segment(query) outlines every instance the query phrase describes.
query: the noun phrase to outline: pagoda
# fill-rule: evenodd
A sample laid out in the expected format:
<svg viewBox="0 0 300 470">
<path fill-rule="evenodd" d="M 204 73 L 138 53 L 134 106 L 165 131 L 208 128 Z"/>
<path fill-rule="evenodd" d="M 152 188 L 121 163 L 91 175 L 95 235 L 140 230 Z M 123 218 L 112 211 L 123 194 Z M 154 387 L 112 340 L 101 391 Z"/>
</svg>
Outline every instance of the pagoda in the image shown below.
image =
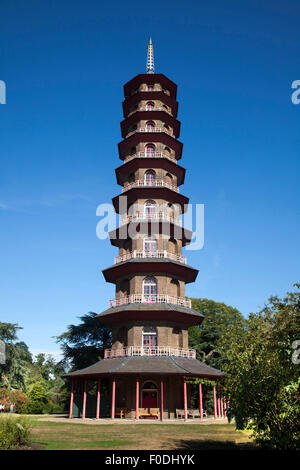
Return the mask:
<svg viewBox="0 0 300 470">
<path fill-rule="evenodd" d="M 199 410 L 190 410 L 190 383 L 194 379 L 206 379 L 216 384 L 223 374 L 196 359 L 196 351 L 188 348 L 188 328 L 194 325 L 200 325 L 204 317 L 192 308 L 191 301 L 185 295 L 185 285 L 195 281 L 198 271 L 188 264 L 182 250 L 191 241 L 192 233 L 182 227 L 181 216 L 186 210 L 189 199 L 179 191 L 185 180 L 185 169 L 178 163 L 182 156 L 183 144 L 179 141 L 180 123 L 178 119 L 177 85 L 164 75 L 155 73 L 152 40 L 148 46 L 146 74 L 139 74 L 124 85 L 123 120 L 121 124 L 122 141 L 117 145 L 122 163 L 116 170 L 117 183 L 121 186 L 121 193 L 112 199 L 115 210 L 120 216 L 120 226 L 109 234 L 111 243 L 119 250 L 113 265 L 103 270 L 105 281 L 115 284 L 115 298 L 109 301 L 109 308 L 97 317 L 100 323 L 112 329 L 112 348 L 105 351 L 104 359 L 86 368 L 67 374 L 72 381 L 72 388 L 70 404 L 70 417 L 93 417 L 98 419 L 104 417 L 169 419 L 181 417 L 187 420 L 190 414 L 203 418 L 203 400 L 201 380 L 199 382 Z M 224 399 L 217 395 L 214 385 L 214 416 L 224 416 Z"/>
</svg>

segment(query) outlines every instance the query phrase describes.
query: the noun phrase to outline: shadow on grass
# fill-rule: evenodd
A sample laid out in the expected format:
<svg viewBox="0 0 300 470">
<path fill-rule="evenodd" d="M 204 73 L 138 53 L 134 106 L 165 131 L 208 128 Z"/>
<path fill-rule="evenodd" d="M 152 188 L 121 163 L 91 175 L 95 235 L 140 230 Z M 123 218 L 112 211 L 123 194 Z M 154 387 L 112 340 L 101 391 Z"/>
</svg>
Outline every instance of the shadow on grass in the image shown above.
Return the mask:
<svg viewBox="0 0 300 470">
<path fill-rule="evenodd" d="M 227 450 L 231 451 L 238 450 L 236 451 L 243 450 L 247 451 L 252 450 L 261 450 L 253 443 L 249 443 L 245 442 L 237 443 L 233 441 L 224 441 L 197 439 L 189 439 L 191 440 L 180 439 L 171 443 L 179 450 Z"/>
<path fill-rule="evenodd" d="M 39 450 L 97 450 L 95 449 L 102 450 L 107 449 L 111 450 L 120 449 L 124 446 L 130 445 L 132 441 L 118 440 L 94 440 L 92 441 L 75 442 L 61 441 L 50 441 L 46 442 L 38 441 L 33 441 L 31 445 L 32 448 L 39 446 Z"/>
</svg>

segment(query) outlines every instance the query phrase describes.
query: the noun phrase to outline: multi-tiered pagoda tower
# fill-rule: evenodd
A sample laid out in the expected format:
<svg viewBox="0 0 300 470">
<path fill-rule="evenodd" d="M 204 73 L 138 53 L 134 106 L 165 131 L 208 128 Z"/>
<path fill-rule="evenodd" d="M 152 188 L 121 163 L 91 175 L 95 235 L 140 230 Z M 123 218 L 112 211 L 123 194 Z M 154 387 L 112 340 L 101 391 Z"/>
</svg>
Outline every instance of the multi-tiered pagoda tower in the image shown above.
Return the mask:
<svg viewBox="0 0 300 470">
<path fill-rule="evenodd" d="M 153 46 L 150 39 L 147 61 L 147 73 L 138 75 L 123 86 L 125 98 L 123 105 L 124 119 L 121 123 L 122 140 L 118 146 L 122 165 L 116 169 L 117 182 L 123 190 L 113 200 L 114 209 L 121 215 L 121 226 L 110 234 L 111 243 L 119 249 L 113 265 L 103 271 L 106 281 L 116 285 L 116 293 L 107 310 L 98 316 L 99 322 L 112 328 L 112 348 L 105 351 L 104 359 L 88 368 L 68 374 L 73 380 L 70 416 L 74 415 L 74 402 L 79 416 L 86 416 L 87 402 L 93 401 L 94 411 L 88 413 L 97 418 L 101 417 L 101 381 L 106 380 L 110 391 L 110 415 L 135 418 L 148 417 L 173 418 L 178 410 L 184 410 L 184 417 L 188 417 L 189 397 L 187 379 L 194 377 L 217 380 L 223 373 L 196 360 L 196 352 L 188 349 L 188 327 L 201 324 L 204 316 L 191 308 L 191 301 L 185 297 L 185 284 L 195 281 L 198 271 L 188 264 L 181 250 L 190 242 L 192 234 L 181 226 L 181 215 L 187 208 L 188 198 L 180 193 L 180 186 L 184 183 L 185 169 L 177 163 L 181 159 L 183 144 L 179 141 L 180 123 L 177 119 L 178 104 L 176 100 L 177 86 L 163 74 L 156 74 L 154 68 Z M 88 382 L 97 381 L 97 392 L 94 398 L 87 399 Z M 199 408 L 202 416 L 202 389 L 199 385 Z M 223 409 L 219 401 L 219 413 Z"/>
</svg>

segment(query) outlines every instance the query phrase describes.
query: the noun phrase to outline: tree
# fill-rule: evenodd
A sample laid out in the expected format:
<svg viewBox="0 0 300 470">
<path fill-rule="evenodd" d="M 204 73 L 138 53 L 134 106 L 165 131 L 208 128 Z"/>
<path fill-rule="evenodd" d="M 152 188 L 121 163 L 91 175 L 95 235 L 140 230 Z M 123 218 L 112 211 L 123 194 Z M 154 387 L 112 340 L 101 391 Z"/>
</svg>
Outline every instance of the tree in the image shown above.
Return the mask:
<svg viewBox="0 0 300 470">
<path fill-rule="evenodd" d="M 96 318 L 97 314 L 93 312 L 90 312 L 80 317 L 81 323 L 78 325 L 69 325 L 66 332 L 57 337 L 57 342 L 61 344 L 64 357 L 64 364 L 69 364 L 72 370 L 80 369 L 88 366 L 103 358 L 104 353 L 104 349 L 111 347 L 111 333 L 110 329 L 102 326 Z"/>
<path fill-rule="evenodd" d="M 5 406 L 5 411 L 8 411 L 10 409 L 10 405 L 14 405 L 14 412 L 18 413 L 20 412 L 23 405 L 27 403 L 29 399 L 22 391 L 18 390 L 9 390 L 5 388 L 0 388 L 0 404 Z"/>
<path fill-rule="evenodd" d="M 0 364 L 0 387 L 3 387 L 2 394 L 2 399 L 5 394 L 5 403 L 9 401 L 14 402 L 15 399 L 18 411 L 38 413 L 47 410 L 63 411 L 65 407 L 66 395 L 66 389 L 65 382 L 62 377 L 65 372 L 63 361 L 57 363 L 51 355 L 38 354 L 34 361 L 26 343 L 18 341 L 17 332 L 21 327 L 14 323 L 0 323 L 0 337 L 5 343 L 6 357 L 5 364 Z M 41 388 L 41 383 L 47 392 L 46 396 L 41 400 L 31 398 L 30 402 L 24 399 L 25 395 L 21 394 L 20 389 L 25 392 L 30 396 L 33 390 Z M 6 395 L 3 390 L 6 390 Z"/>
<path fill-rule="evenodd" d="M 28 364 L 32 362 L 32 357 L 25 342 L 17 342 L 17 330 L 23 329 L 17 324 L 0 322 L 0 339 L 5 342 L 6 348 L 6 360 L 4 365 L 0 365 L 0 387 L 5 387 L 11 389 L 15 388 L 25 390 L 25 377 Z"/>
<path fill-rule="evenodd" d="M 204 298 L 202 299 L 192 299 L 192 307 L 205 316 L 203 323 L 201 325 L 192 327 L 189 330 L 189 346 L 196 350 L 197 358 L 211 366 L 221 369 L 226 356 L 226 351 L 223 351 L 220 345 L 220 341 L 229 329 L 236 325 L 244 326 L 245 320 L 243 315 L 235 308 L 225 304 Z"/>
<path fill-rule="evenodd" d="M 33 401 L 45 403 L 47 402 L 48 387 L 46 382 L 42 380 L 41 381 L 35 382 L 29 389 L 28 393 L 28 397 Z"/>
<path fill-rule="evenodd" d="M 224 369 L 226 373 L 225 382 L 226 395 L 239 424 L 251 428 L 258 442 L 281 450 L 295 448 L 299 443 L 300 402 L 299 397 L 299 365 L 292 362 L 293 341 L 300 339 L 299 323 L 300 313 L 300 291 L 288 292 L 284 298 L 271 297 L 268 304 L 257 314 L 250 314 L 245 327 L 237 325 L 228 330 L 221 343 L 226 359 Z M 300 285 L 296 284 L 298 290 Z"/>
</svg>

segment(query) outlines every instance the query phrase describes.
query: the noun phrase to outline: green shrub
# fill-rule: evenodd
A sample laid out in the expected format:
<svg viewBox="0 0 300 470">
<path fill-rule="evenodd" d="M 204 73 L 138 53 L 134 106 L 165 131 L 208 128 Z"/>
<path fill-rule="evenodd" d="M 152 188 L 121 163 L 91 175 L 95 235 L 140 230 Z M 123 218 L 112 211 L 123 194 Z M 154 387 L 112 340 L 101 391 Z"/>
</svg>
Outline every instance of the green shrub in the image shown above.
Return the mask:
<svg viewBox="0 0 300 470">
<path fill-rule="evenodd" d="M 43 382 L 42 380 L 34 383 L 29 387 L 28 394 L 29 398 L 33 401 L 47 403 L 48 399 L 48 394 L 47 385 L 44 380 Z"/>
<path fill-rule="evenodd" d="M 24 414 L 42 414 L 45 404 L 37 401 L 35 401 L 33 400 L 23 405 L 21 409 L 21 413 Z"/>
<path fill-rule="evenodd" d="M 57 404 L 53 405 L 52 413 L 56 414 L 60 414 L 65 412 L 65 411 L 64 407 L 65 408 L 63 404 L 59 405 L 61 404 Z"/>
<path fill-rule="evenodd" d="M 42 409 L 42 413 L 45 414 L 49 414 L 53 413 L 53 403 L 51 402 L 47 402 L 49 403 L 44 404 Z"/>
<path fill-rule="evenodd" d="M 0 450 L 8 450 L 12 449 L 17 448 L 23 445 L 28 444 L 30 436 L 30 426 L 28 420 L 24 417 L 15 417 L 9 416 L 7 417 L 0 417 Z"/>
</svg>

